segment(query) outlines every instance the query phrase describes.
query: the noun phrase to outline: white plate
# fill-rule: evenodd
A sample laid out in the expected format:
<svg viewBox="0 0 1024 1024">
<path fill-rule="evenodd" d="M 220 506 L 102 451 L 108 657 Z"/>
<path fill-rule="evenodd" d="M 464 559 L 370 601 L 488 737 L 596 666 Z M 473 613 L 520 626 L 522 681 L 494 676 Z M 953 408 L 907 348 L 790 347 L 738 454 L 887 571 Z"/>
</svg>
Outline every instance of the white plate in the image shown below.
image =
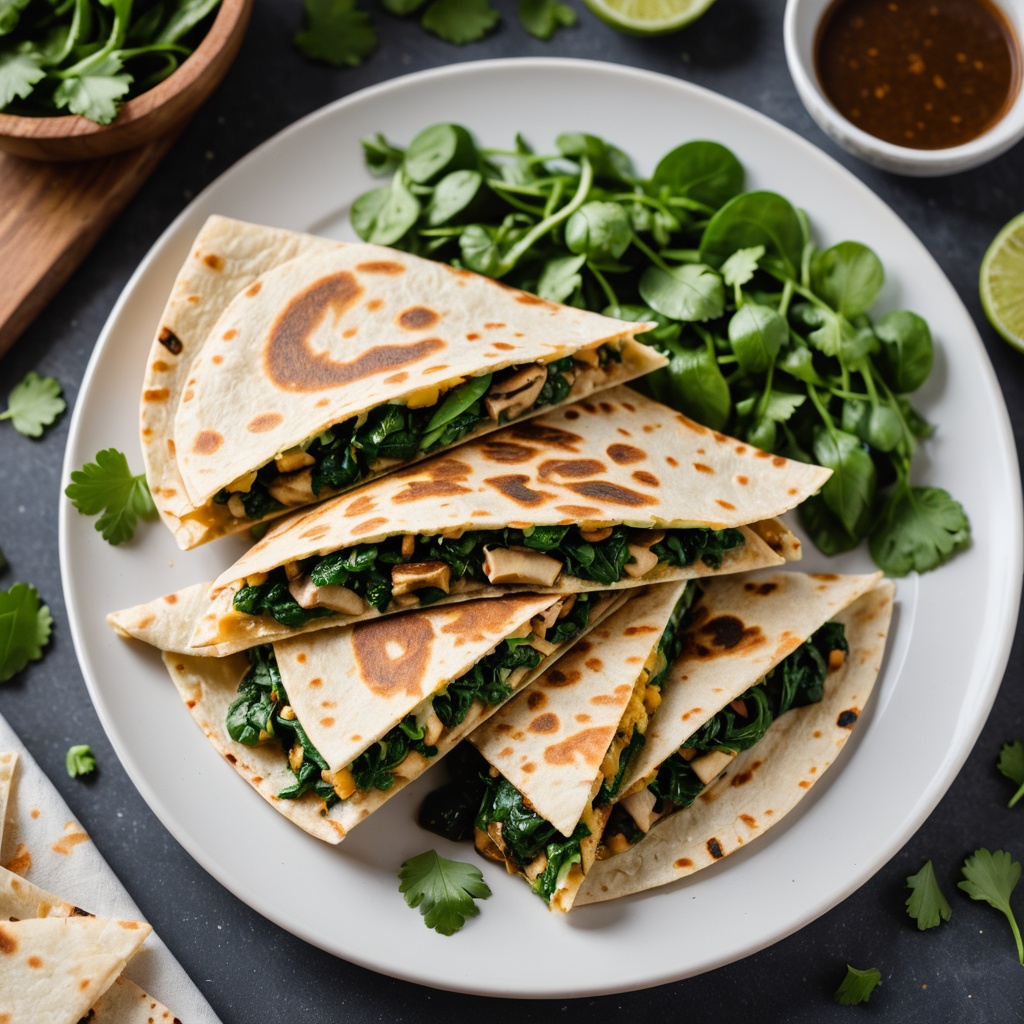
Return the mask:
<svg viewBox="0 0 1024 1024">
<path fill-rule="evenodd" d="M 559 916 L 549 914 L 521 881 L 415 826 L 415 809 L 432 782 L 429 773 L 336 848 L 321 844 L 276 815 L 220 758 L 195 727 L 154 653 L 116 638 L 104 623 L 104 613 L 216 575 L 241 545 L 230 540 L 182 555 L 162 527 L 150 526 L 132 544 L 112 548 L 64 501 L 60 527 L 62 571 L 75 644 L 95 707 L 125 768 L 156 815 L 200 864 L 252 908 L 313 944 L 378 971 L 430 985 L 486 994 L 564 997 L 623 991 L 693 975 L 757 951 L 811 921 L 860 886 L 896 852 L 936 805 L 969 752 L 995 696 L 1007 660 L 1020 598 L 1022 517 L 1016 456 L 1004 404 L 974 325 L 938 266 L 904 224 L 857 179 L 796 135 L 726 99 L 670 78 L 623 67 L 565 60 L 517 60 L 465 64 L 397 79 L 324 108 L 266 143 L 215 182 L 171 225 L 136 272 L 112 313 L 91 361 L 71 426 L 64 475 L 114 445 L 138 468 L 137 396 L 151 337 L 173 278 L 205 216 L 215 213 L 343 238 L 348 204 L 374 182 L 364 171 L 359 140 L 378 131 L 403 144 L 428 123 L 444 119 L 468 125 L 485 145 L 505 146 L 519 129 L 543 152 L 563 130 L 585 130 L 609 137 L 649 172 L 660 156 L 685 139 L 714 138 L 733 148 L 748 169 L 748 187 L 777 189 L 808 211 L 820 242 L 861 239 L 877 250 L 890 276 L 878 308 L 910 307 L 928 318 L 938 341 L 938 365 L 918 403 L 939 428 L 920 459 L 919 481 L 946 487 L 965 503 L 973 525 L 973 548 L 936 573 L 900 582 L 892 639 L 876 696 L 835 768 L 787 820 L 750 848 L 668 889 Z M 444 854 L 481 863 L 494 895 L 460 934 L 446 939 L 428 930 L 398 894 L 395 873 L 402 860 L 433 846 Z M 861 551 L 827 563 L 831 571 L 866 571 L 871 563 Z"/>
</svg>

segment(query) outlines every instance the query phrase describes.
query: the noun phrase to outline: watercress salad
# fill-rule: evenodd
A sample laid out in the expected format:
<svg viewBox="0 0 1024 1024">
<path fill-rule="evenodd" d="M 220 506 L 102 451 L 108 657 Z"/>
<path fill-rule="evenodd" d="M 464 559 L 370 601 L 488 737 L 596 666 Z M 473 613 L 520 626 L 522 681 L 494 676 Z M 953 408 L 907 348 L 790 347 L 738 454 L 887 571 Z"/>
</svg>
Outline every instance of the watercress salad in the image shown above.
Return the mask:
<svg viewBox="0 0 1024 1024">
<path fill-rule="evenodd" d="M 842 241 L 823 250 L 814 242 L 807 214 L 773 191 L 744 191 L 745 171 L 735 154 L 716 141 L 688 141 L 665 154 L 650 177 L 640 176 L 625 152 L 597 136 L 577 132 L 559 135 L 554 152 L 538 155 L 521 135 L 508 150 L 481 148 L 463 126 L 441 123 L 424 129 L 403 149 L 379 135 L 362 143 L 368 168 L 391 181 L 358 197 L 351 218 L 360 237 L 483 273 L 548 299 L 635 321 L 657 320 L 658 328 L 638 337 L 667 354 L 671 363 L 639 384 L 650 395 L 710 426 L 778 454 L 833 469 L 831 480 L 799 509 L 803 526 L 827 555 L 850 550 L 866 538 L 875 563 L 893 577 L 936 568 L 970 543 L 970 526 L 962 506 L 942 488 L 911 485 L 911 458 L 933 429 L 906 398 L 924 384 L 933 364 L 933 343 L 927 323 L 912 311 L 896 310 L 877 316 L 869 313 L 884 283 L 884 270 L 876 253 L 858 241 Z"/>
</svg>

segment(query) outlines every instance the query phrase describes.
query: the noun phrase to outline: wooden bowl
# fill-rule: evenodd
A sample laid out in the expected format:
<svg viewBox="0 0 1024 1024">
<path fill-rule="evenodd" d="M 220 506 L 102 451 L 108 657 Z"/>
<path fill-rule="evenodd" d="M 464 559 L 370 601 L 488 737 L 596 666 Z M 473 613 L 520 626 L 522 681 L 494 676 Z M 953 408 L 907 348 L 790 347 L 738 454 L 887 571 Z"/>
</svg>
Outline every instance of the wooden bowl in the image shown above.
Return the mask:
<svg viewBox="0 0 1024 1024">
<path fill-rule="evenodd" d="M 0 150 L 23 157 L 51 161 L 80 160 L 107 156 L 140 146 L 181 128 L 220 83 L 238 52 L 251 12 L 253 0 L 222 0 L 213 23 L 196 48 L 173 73 L 157 85 L 126 103 L 112 123 L 103 127 L 81 116 L 27 117 L 0 113 Z"/>
</svg>

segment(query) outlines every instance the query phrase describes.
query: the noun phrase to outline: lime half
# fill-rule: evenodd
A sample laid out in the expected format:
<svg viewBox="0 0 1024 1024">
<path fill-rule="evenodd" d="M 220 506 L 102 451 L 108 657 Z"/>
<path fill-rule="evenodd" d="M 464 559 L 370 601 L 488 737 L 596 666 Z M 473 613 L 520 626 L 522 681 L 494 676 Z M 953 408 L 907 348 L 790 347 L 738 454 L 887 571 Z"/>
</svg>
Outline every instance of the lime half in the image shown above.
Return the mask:
<svg viewBox="0 0 1024 1024">
<path fill-rule="evenodd" d="M 650 36 L 665 34 L 679 30 L 694 21 L 710 7 L 715 0 L 584 0 L 588 7 L 602 20 L 617 30 L 634 35 Z"/>
<path fill-rule="evenodd" d="M 980 296 L 984 311 L 990 323 L 1001 336 L 1017 348 L 1024 351 L 1024 212 L 1009 222 L 997 235 L 986 252 L 981 265 L 979 282 Z"/>
</svg>

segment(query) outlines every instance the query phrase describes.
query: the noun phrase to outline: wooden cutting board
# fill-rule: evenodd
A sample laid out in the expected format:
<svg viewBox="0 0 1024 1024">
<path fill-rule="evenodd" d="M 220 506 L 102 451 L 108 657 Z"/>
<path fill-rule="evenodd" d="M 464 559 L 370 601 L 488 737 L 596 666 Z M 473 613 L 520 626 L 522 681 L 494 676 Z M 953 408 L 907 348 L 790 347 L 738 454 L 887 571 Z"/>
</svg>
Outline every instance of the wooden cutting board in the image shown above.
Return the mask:
<svg viewBox="0 0 1024 1024">
<path fill-rule="evenodd" d="M 4 354 L 41 310 L 55 297 L 59 289 L 87 255 L 104 231 L 135 194 L 173 143 L 177 133 L 137 149 L 109 157 L 64 163 L 35 161 L 0 152 L 0 357 Z"/>
</svg>

